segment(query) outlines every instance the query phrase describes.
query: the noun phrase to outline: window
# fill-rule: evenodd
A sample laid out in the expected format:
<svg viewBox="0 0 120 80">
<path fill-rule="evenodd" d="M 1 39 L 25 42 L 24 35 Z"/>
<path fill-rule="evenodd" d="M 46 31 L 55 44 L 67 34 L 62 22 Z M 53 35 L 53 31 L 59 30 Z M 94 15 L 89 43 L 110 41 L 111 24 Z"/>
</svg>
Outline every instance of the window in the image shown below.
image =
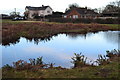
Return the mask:
<svg viewBox="0 0 120 80">
<path fill-rule="evenodd" d="M 78 18 L 78 15 L 76 15 L 76 18 Z"/>
<path fill-rule="evenodd" d="M 65 18 L 67 18 L 66 14 L 64 17 Z"/>
<path fill-rule="evenodd" d="M 83 17 L 86 18 L 86 16 Z"/>
<path fill-rule="evenodd" d="M 47 13 L 50 13 L 50 11 L 47 11 Z"/>
<path fill-rule="evenodd" d="M 42 14 L 45 12 L 41 11 L 41 15 Z"/>
<path fill-rule="evenodd" d="M 78 15 L 73 15 L 73 17 L 74 19 L 78 18 Z"/>
</svg>

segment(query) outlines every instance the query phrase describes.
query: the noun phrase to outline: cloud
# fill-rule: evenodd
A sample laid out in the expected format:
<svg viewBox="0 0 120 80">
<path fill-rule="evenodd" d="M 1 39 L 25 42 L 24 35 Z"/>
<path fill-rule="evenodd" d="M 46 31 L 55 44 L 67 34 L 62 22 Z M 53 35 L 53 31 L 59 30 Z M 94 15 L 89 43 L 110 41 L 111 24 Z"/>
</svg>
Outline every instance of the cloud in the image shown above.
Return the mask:
<svg viewBox="0 0 120 80">
<path fill-rule="evenodd" d="M 62 51 L 59 50 L 47 47 L 31 47 L 23 49 L 28 53 L 32 53 L 30 54 L 35 53 L 33 54 L 38 53 L 39 53 L 43 55 L 46 55 L 53 56 L 60 59 L 70 59 L 71 57 L 71 56 L 63 52 L 65 51 L 61 50 Z"/>
<path fill-rule="evenodd" d="M 50 48 L 44 47 L 30 47 L 25 49 L 27 50 L 25 51 L 37 53 L 39 52 L 44 53 L 47 52 L 45 53 L 51 52 L 55 51 L 54 50 Z"/>
</svg>

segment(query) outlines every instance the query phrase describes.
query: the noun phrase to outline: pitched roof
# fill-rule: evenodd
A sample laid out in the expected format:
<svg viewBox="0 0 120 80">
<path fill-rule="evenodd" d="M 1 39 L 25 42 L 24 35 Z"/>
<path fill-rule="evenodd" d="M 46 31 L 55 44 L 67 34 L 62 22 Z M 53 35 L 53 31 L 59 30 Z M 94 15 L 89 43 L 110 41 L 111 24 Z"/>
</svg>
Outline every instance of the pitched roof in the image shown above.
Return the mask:
<svg viewBox="0 0 120 80">
<path fill-rule="evenodd" d="M 43 6 L 42 4 L 42 7 L 35 7 L 27 6 L 25 7 L 29 10 L 44 10 L 49 7 L 52 9 L 50 6 Z"/>
<path fill-rule="evenodd" d="M 72 8 L 74 9 L 70 9 L 65 12 L 66 15 L 70 14 L 72 10 L 76 10 L 78 13 L 83 15 L 86 14 L 99 14 L 93 11 L 95 10 L 91 10 L 86 8 Z"/>
</svg>

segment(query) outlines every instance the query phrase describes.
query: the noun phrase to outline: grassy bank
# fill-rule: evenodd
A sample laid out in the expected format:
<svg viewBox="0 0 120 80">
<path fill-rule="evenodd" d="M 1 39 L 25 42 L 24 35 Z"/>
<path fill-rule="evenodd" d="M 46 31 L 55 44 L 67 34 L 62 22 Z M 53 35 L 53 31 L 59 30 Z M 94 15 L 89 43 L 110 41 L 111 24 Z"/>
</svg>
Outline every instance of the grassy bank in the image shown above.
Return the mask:
<svg viewBox="0 0 120 80">
<path fill-rule="evenodd" d="M 38 63 L 34 65 L 34 69 L 33 67 L 31 68 L 27 68 L 31 66 L 28 66 L 26 69 L 25 64 L 23 68 L 23 64 L 19 64 L 19 66 L 15 67 L 17 66 L 12 67 L 8 65 L 3 67 L 2 70 L 3 78 L 117 78 L 119 77 L 120 67 L 120 62 L 119 64 L 120 56 L 120 51 L 119 51 L 113 50 L 115 51 L 107 52 L 106 58 L 107 57 L 108 57 L 107 59 L 102 57 L 100 57 L 95 61 L 99 61 L 99 66 L 92 66 L 94 65 L 85 66 L 86 64 L 87 63 L 83 64 L 84 61 L 81 61 L 82 59 L 80 55 L 78 54 L 77 54 L 75 63 L 73 64 L 79 63 L 79 66 L 75 67 L 75 65 L 73 68 L 69 69 L 60 67 L 61 66 L 57 67 L 51 66 L 52 67 L 44 68 L 39 65 L 43 64 L 44 63 L 39 63 L 38 65 Z M 38 66 L 41 68 L 36 68 L 36 66 Z M 32 65 L 32 63 L 29 64 Z"/>
<path fill-rule="evenodd" d="M 20 37 L 25 37 L 25 38 L 30 40 L 34 39 L 38 40 L 36 39 L 41 39 L 43 40 L 57 34 L 62 33 L 71 33 L 86 34 L 88 32 L 96 32 L 100 31 L 115 30 L 120 30 L 120 28 L 116 25 L 118 24 L 97 24 L 93 23 L 89 24 L 78 23 L 80 24 L 66 23 L 60 23 L 48 22 L 32 21 L 17 21 L 3 20 L 2 29 L 2 37 L 3 45 L 9 44 L 9 42 L 15 43 Z"/>
<path fill-rule="evenodd" d="M 116 29 L 120 30 L 120 24 L 102 24 L 100 25 L 105 25 L 111 27 L 114 31 Z"/>
</svg>

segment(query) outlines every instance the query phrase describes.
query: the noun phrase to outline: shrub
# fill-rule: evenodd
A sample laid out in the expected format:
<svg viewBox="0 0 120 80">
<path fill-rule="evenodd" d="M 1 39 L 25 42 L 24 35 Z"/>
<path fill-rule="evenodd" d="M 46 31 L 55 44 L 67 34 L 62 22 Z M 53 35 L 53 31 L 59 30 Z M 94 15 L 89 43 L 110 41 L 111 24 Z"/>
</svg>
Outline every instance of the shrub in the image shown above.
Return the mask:
<svg viewBox="0 0 120 80">
<path fill-rule="evenodd" d="M 40 57 L 36 59 L 29 59 L 31 65 L 35 66 L 36 65 L 43 65 L 43 61 L 41 60 L 44 58 Z"/>
<path fill-rule="evenodd" d="M 96 62 L 100 65 L 105 65 L 109 63 L 114 60 L 116 60 L 114 59 L 120 57 L 120 50 L 117 50 L 115 49 L 111 51 L 106 51 L 107 55 L 101 56 L 103 55 L 98 55 L 98 58 Z M 108 58 L 107 59 L 107 57 L 108 57 Z"/>
<path fill-rule="evenodd" d="M 86 57 L 83 55 L 80 54 L 82 53 L 78 54 L 74 53 L 75 57 L 72 57 L 72 61 L 73 59 L 72 63 L 74 64 L 74 68 L 79 67 L 83 67 L 87 65 L 86 63 L 87 57 Z"/>
<path fill-rule="evenodd" d="M 105 19 L 86 19 L 82 18 L 78 19 L 64 18 L 49 18 L 49 22 L 54 22 L 67 23 L 94 23 L 107 24 L 118 24 L 118 19 L 111 19 L 113 18 Z"/>
<path fill-rule="evenodd" d="M 104 56 L 100 55 L 98 55 L 98 58 L 96 62 L 99 64 L 97 65 L 104 65 L 109 63 L 109 61 L 106 57 L 104 54 Z"/>
<path fill-rule="evenodd" d="M 8 70 L 12 69 L 13 67 L 8 64 L 7 64 L 2 67 Z"/>
<path fill-rule="evenodd" d="M 106 51 L 107 55 L 105 56 L 109 57 L 110 61 L 111 60 L 115 57 L 120 57 L 120 50 L 117 50 L 115 49 L 111 51 Z"/>
</svg>

